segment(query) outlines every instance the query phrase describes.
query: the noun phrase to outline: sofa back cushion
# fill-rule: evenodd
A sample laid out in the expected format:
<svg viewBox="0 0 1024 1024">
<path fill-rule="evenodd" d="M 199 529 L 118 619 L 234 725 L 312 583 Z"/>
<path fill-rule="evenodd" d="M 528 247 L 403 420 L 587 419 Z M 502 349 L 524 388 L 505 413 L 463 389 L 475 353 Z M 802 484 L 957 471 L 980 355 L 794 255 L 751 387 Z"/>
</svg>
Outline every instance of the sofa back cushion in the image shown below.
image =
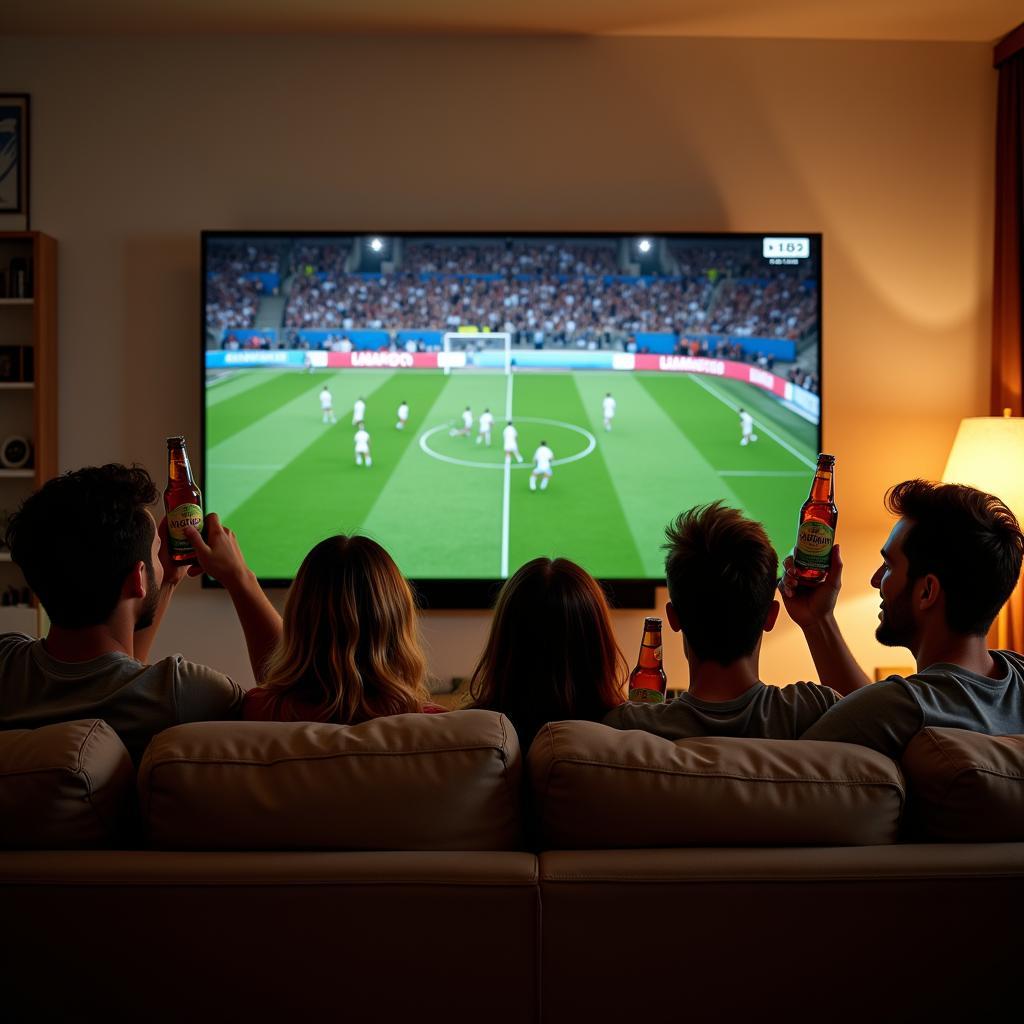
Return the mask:
<svg viewBox="0 0 1024 1024">
<path fill-rule="evenodd" d="M 559 722 L 544 727 L 531 747 L 527 761 L 541 837 L 545 847 L 559 849 L 701 846 L 870 845 L 895 842 L 904 802 L 904 789 L 898 765 L 877 752 L 854 745 L 825 742 L 714 737 L 672 741 L 642 731 L 621 731 L 590 722 Z"/>
<path fill-rule="evenodd" d="M 918 734 L 907 747 L 902 762 L 907 784 L 914 827 L 922 837 L 957 842 L 977 842 L 1024 841 L 1024 736 L 992 736 L 959 729 L 927 727 Z"/>
<path fill-rule="evenodd" d="M 438 714 L 405 714 L 351 726 L 305 723 L 220 722 L 196 723 L 170 728 L 152 740 L 139 772 L 140 813 L 151 845 L 165 849 L 478 850 L 514 849 L 521 844 L 522 818 L 521 758 L 515 730 L 505 716 L 489 711 L 469 710 Z"/>
<path fill-rule="evenodd" d="M 107 846 L 120 838 L 128 822 L 134 787 L 134 771 L 130 756 L 114 730 L 103 721 L 92 719 L 47 725 L 36 729 L 0 731 L 0 848 L 55 849 Z"/>
</svg>

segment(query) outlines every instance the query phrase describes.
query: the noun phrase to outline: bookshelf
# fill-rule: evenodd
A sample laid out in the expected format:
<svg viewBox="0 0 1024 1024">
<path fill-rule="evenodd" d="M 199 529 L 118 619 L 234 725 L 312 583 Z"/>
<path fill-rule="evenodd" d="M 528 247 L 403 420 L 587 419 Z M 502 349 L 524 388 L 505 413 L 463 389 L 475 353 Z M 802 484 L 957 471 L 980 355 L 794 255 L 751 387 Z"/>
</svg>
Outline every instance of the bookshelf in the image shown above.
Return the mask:
<svg viewBox="0 0 1024 1024">
<path fill-rule="evenodd" d="M 57 473 L 58 386 L 57 382 L 57 245 L 55 239 L 36 231 L 0 232 L 0 538 L 7 518 L 28 494 Z M 0 632 L 17 631 L 39 634 L 41 627 L 40 612 L 33 597 L 29 606 L 0 605 Z M 20 596 L 26 589 L 25 580 L 6 549 L 0 546 L 0 599 L 13 588 Z M 17 458 L 17 445 L 7 441 L 19 438 L 27 440 L 32 448 L 29 456 Z"/>
</svg>

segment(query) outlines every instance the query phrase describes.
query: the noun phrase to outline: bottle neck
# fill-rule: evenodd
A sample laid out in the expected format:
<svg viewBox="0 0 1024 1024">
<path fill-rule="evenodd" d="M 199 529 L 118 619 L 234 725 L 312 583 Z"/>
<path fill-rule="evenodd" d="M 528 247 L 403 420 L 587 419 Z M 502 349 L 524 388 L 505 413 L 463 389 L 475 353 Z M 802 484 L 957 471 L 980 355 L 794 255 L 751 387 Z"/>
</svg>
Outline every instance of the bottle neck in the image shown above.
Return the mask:
<svg viewBox="0 0 1024 1024">
<path fill-rule="evenodd" d="M 170 483 L 186 483 L 190 485 L 194 485 L 192 473 L 186 451 L 182 449 L 169 450 L 168 465 L 168 479 Z"/>
<path fill-rule="evenodd" d="M 818 469 L 815 474 L 811 487 L 809 499 L 816 502 L 823 502 L 832 503 L 834 495 L 834 477 L 832 469 Z"/>
<path fill-rule="evenodd" d="M 662 665 L 660 654 L 662 645 L 662 635 L 660 630 L 652 629 L 645 629 L 642 640 L 636 667 L 650 669 L 661 669 Z"/>
</svg>

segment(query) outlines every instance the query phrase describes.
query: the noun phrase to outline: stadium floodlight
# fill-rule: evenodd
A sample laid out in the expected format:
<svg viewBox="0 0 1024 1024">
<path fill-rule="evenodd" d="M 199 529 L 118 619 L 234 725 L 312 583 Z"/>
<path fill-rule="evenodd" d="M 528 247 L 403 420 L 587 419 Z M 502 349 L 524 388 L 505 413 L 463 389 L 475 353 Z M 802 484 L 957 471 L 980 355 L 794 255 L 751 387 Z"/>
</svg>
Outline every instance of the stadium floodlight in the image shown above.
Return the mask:
<svg viewBox="0 0 1024 1024">
<path fill-rule="evenodd" d="M 369 247 L 375 252 L 378 253 L 382 251 L 384 247 L 383 241 L 378 237 L 373 237 L 369 243 Z"/>
<path fill-rule="evenodd" d="M 646 254 L 650 252 L 652 248 L 652 244 L 649 239 L 643 238 L 638 243 L 638 248 L 640 252 Z"/>
<path fill-rule="evenodd" d="M 511 332 L 498 332 L 455 331 L 443 334 L 443 354 L 439 362 L 443 366 L 445 376 L 450 375 L 452 368 L 472 367 L 476 371 L 499 371 L 507 375 L 511 374 Z"/>
</svg>

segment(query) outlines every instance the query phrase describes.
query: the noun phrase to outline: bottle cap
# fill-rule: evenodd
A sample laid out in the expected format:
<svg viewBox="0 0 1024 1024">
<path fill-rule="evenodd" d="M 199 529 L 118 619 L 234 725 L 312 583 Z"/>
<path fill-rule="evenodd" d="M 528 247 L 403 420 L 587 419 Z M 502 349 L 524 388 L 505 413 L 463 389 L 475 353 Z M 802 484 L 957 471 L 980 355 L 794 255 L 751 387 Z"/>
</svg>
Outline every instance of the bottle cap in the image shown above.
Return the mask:
<svg viewBox="0 0 1024 1024">
<path fill-rule="evenodd" d="M 169 448 L 178 445 L 185 446 L 185 440 L 184 436 L 171 436 L 166 438 L 166 442 Z"/>
<path fill-rule="evenodd" d="M 824 453 L 819 453 L 818 458 L 819 462 L 823 461 L 834 464 L 837 458 L 833 455 Z"/>
<path fill-rule="evenodd" d="M 662 625 L 662 618 L 655 616 L 645 617 L 645 628 L 652 627 L 660 629 Z"/>
</svg>

